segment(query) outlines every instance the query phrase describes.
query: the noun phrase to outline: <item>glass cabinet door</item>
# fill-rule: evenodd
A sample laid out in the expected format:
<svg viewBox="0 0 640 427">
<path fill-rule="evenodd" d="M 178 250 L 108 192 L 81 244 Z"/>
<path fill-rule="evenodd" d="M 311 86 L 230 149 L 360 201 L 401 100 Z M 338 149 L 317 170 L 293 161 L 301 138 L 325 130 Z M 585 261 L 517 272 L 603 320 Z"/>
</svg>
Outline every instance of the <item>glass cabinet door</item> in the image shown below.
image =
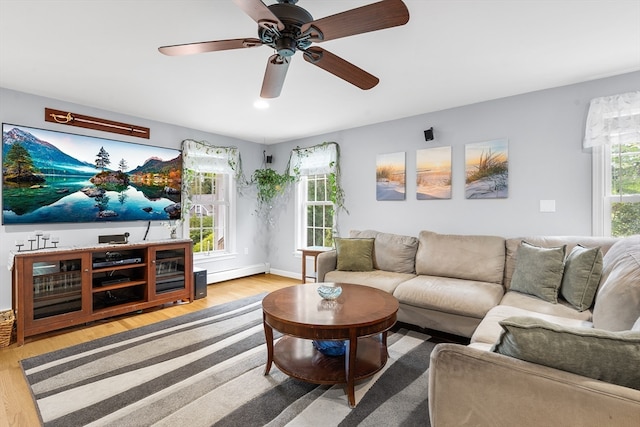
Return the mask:
<svg viewBox="0 0 640 427">
<path fill-rule="evenodd" d="M 155 250 L 155 293 L 158 294 L 179 290 L 184 290 L 186 285 L 185 278 L 185 248 L 175 248 L 177 249 Z"/>
<path fill-rule="evenodd" d="M 82 310 L 82 258 L 74 259 L 33 261 L 32 270 L 33 292 L 33 320 L 45 318 Z"/>
</svg>

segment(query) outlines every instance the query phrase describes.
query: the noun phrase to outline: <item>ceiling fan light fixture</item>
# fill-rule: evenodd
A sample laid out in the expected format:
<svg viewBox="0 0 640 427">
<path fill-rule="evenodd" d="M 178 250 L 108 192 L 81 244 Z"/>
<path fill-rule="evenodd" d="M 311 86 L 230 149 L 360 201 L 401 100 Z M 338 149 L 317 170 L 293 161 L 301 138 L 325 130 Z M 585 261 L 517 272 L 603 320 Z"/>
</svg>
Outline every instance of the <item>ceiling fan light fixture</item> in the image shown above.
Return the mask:
<svg viewBox="0 0 640 427">
<path fill-rule="evenodd" d="M 383 0 L 315 20 L 307 10 L 295 5 L 299 0 L 277 0 L 278 3 L 267 6 L 263 0 L 233 0 L 258 26 L 258 38 L 233 39 L 191 43 L 159 47 L 160 52 L 166 55 L 175 56 L 261 46 L 271 47 L 276 52 L 268 60 L 260 95 L 262 102 L 253 103 L 256 108 L 265 108 L 269 106 L 261 103 L 265 100 L 280 96 L 290 61 L 297 51 L 302 51 L 304 60 L 363 90 L 371 89 L 378 84 L 379 79 L 353 64 L 340 57 L 312 44 L 394 27 L 406 24 L 409 20 L 409 12 L 403 0 Z"/>
<path fill-rule="evenodd" d="M 268 109 L 270 105 L 269 105 L 268 101 L 264 98 L 258 98 L 254 103 L 254 108 L 259 109 Z"/>
</svg>

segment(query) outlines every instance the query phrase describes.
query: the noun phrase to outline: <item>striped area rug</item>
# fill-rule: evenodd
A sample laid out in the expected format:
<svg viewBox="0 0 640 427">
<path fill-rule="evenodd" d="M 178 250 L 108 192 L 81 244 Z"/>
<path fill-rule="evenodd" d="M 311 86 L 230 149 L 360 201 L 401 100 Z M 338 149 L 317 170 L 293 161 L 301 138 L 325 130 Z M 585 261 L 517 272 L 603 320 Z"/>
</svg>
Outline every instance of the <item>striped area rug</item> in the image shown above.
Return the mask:
<svg viewBox="0 0 640 427">
<path fill-rule="evenodd" d="M 273 366 L 269 375 L 263 375 L 266 359 L 266 349 L 262 319 L 261 302 L 263 294 L 210 308 L 147 326 L 21 361 L 22 368 L 45 426 L 231 426 L 429 426 L 427 400 L 427 371 L 430 353 L 434 345 L 426 334 L 400 329 L 389 333 L 388 341 L 390 358 L 384 369 L 374 376 L 356 385 L 356 408 L 349 409 L 344 386 L 315 385 L 292 379 Z"/>
</svg>

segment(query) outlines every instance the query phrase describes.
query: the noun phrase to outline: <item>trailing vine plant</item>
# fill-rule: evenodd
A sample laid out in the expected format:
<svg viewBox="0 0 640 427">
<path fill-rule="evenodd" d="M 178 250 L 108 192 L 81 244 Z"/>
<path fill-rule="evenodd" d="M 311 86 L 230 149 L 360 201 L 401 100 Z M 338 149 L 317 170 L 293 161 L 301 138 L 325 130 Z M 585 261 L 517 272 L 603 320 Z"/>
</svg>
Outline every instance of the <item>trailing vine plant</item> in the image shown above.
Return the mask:
<svg viewBox="0 0 640 427">
<path fill-rule="evenodd" d="M 340 154 L 339 145 L 335 142 L 325 142 L 311 147 L 303 148 L 298 147 L 292 151 L 287 168 L 287 173 L 295 177 L 295 181 L 299 181 L 301 174 L 301 166 L 303 159 L 313 155 L 319 150 L 324 150 L 335 149 L 335 160 L 330 161 L 327 165 L 327 169 L 331 171 L 326 173 L 329 187 L 329 199 L 334 205 L 336 209 L 336 213 L 340 210 L 344 210 L 347 214 L 349 213 L 345 206 L 345 194 L 341 185 L 340 164 Z"/>
<path fill-rule="evenodd" d="M 267 222 L 268 225 L 274 225 L 273 211 L 275 206 L 279 205 L 280 199 L 285 197 L 288 193 L 289 185 L 296 179 L 288 174 L 280 174 L 272 168 L 265 168 L 263 169 L 257 169 L 253 174 L 251 178 L 251 183 L 256 185 L 257 193 L 257 206 L 256 211 L 257 215 Z"/>
</svg>

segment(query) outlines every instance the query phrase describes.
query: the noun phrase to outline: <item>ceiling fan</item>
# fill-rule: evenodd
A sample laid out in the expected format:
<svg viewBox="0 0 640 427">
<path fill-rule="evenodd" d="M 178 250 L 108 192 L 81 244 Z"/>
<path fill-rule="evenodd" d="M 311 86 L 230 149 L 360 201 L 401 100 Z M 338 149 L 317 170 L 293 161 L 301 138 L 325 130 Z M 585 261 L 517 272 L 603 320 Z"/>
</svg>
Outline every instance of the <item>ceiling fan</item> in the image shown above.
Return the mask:
<svg viewBox="0 0 640 427">
<path fill-rule="evenodd" d="M 280 95 L 291 58 L 297 51 L 301 51 L 305 60 L 364 90 L 370 89 L 378 84 L 379 79 L 351 63 L 320 47 L 311 45 L 315 42 L 321 42 L 406 24 L 409 19 L 409 12 L 402 0 L 384 0 L 316 20 L 304 9 L 296 5 L 299 0 L 278 0 L 278 3 L 267 6 L 260 0 L 232 0 L 258 24 L 258 38 L 245 38 L 200 42 L 159 47 L 159 51 L 166 55 L 174 56 L 253 47 L 267 45 L 277 52 L 269 58 L 264 77 L 260 97 L 265 98 L 274 98 Z"/>
</svg>

